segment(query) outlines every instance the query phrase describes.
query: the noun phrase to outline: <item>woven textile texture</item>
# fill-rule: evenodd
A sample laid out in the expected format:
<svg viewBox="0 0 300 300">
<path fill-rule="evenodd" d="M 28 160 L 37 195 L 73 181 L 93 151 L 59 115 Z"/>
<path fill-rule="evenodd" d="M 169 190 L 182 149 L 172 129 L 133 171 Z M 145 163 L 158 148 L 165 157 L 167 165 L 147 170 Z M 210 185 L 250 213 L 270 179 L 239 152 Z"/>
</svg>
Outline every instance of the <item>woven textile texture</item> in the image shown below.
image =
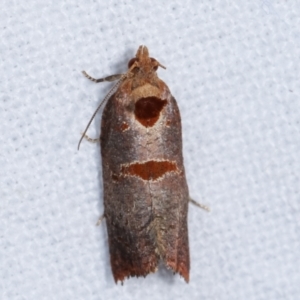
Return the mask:
<svg viewBox="0 0 300 300">
<path fill-rule="evenodd" d="M 292 1 L 228 1 L 220 0 L 202 1 L 114 0 L 54 1 L 44 0 L 12 1 L 2 0 L 0 15 L 0 55 L 1 59 L 0 118 L 1 122 L 0 155 L 0 298 L 4 300 L 128 299 L 287 300 L 300 299 L 300 183 L 300 87 L 299 83 L 300 65 L 300 5 Z M 167 83 L 181 110 L 185 166 L 191 197 L 209 206 L 212 212 L 207 213 L 193 205 L 189 205 L 189 230 L 191 261 L 190 284 L 162 267 L 159 271 L 144 278 L 132 278 L 116 286 L 111 273 L 105 220 L 100 226 L 94 226 L 103 212 L 100 146 L 84 140 L 78 152 L 77 146 L 80 136 L 95 109 L 113 85 L 109 83 L 95 84 L 81 74 L 82 69 L 97 78 L 127 71 L 127 61 L 134 56 L 139 45 L 147 45 L 151 55 L 168 68 L 158 70 L 160 78 Z M 96 137 L 100 134 L 101 113 L 96 116 L 88 132 L 89 136 Z"/>
</svg>

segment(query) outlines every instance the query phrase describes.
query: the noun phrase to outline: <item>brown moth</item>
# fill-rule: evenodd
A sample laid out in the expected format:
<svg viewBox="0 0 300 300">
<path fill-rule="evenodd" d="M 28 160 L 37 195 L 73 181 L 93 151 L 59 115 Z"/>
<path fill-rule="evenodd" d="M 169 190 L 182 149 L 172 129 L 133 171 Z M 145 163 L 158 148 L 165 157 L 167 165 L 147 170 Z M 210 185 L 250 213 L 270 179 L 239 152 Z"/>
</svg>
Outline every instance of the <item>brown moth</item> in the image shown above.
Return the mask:
<svg viewBox="0 0 300 300">
<path fill-rule="evenodd" d="M 164 67 L 155 59 L 149 56 L 147 47 L 140 46 L 135 57 L 129 61 L 127 73 L 112 76 L 102 79 L 94 79 L 84 72 L 85 76 L 96 82 L 119 80 L 114 90 L 107 96 L 108 100 L 103 111 L 100 136 L 101 147 L 104 193 L 104 215 L 107 225 L 111 266 L 115 282 L 123 282 L 126 277 L 135 276 L 144 276 L 157 270 L 160 260 L 169 269 L 181 275 L 188 283 L 190 265 L 187 218 L 189 195 L 183 162 L 182 147 L 181 119 L 177 104 L 168 87 L 163 81 L 158 78 L 156 71 L 159 67 Z"/>
</svg>

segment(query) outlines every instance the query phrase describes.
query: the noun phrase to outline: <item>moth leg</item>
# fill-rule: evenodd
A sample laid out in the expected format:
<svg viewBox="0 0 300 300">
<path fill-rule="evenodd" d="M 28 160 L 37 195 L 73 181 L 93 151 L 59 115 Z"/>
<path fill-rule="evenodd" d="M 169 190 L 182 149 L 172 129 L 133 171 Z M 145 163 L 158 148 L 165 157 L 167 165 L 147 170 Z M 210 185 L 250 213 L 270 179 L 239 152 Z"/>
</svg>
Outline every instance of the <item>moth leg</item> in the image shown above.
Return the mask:
<svg viewBox="0 0 300 300">
<path fill-rule="evenodd" d="M 89 79 L 90 80 L 97 83 L 100 82 L 108 81 L 109 82 L 115 81 L 121 79 L 121 77 L 125 74 L 117 74 L 109 76 L 102 78 L 96 79 L 87 74 L 85 71 L 82 71 L 83 75 Z"/>
<path fill-rule="evenodd" d="M 189 202 L 190 202 L 195 205 L 201 208 L 202 209 L 207 211 L 210 212 L 210 208 L 207 206 L 203 204 L 199 203 L 191 198 L 189 196 Z"/>
<path fill-rule="evenodd" d="M 100 137 L 98 138 L 92 138 L 87 135 L 88 134 L 84 134 L 84 138 L 88 141 L 92 143 L 96 143 L 100 141 Z M 83 134 L 82 132 L 81 135 Z"/>
<path fill-rule="evenodd" d="M 105 216 L 103 213 L 98 220 L 96 224 L 96 226 L 99 226 L 102 222 L 105 217 Z"/>
</svg>

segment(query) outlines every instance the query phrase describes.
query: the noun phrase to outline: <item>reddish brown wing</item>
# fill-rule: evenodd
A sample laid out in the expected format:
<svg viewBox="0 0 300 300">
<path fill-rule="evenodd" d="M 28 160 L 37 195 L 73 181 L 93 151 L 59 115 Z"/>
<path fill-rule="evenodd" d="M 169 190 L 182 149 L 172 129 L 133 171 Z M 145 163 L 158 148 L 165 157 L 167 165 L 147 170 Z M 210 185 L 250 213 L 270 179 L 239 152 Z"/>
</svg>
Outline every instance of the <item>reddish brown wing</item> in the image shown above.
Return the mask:
<svg viewBox="0 0 300 300">
<path fill-rule="evenodd" d="M 120 177 L 121 165 L 134 160 L 134 148 L 135 138 L 131 135 L 122 130 L 124 123 L 120 120 L 118 112 L 118 104 L 115 99 L 115 94 L 108 101 L 103 113 L 102 119 L 101 140 L 101 146 L 103 170 L 104 193 L 105 215 L 107 224 L 111 265 L 115 281 L 123 281 L 126 277 L 133 276 L 144 276 L 151 272 L 155 271 L 159 261 L 159 257 L 155 250 L 155 236 L 149 226 L 153 220 L 153 215 L 151 209 L 147 209 L 149 206 L 147 202 L 148 198 L 143 195 L 147 194 L 145 185 L 141 185 L 134 177 Z"/>
<path fill-rule="evenodd" d="M 156 270 L 160 259 L 164 261 L 165 265 L 181 275 L 188 281 L 189 277 L 189 255 L 187 225 L 188 188 L 186 182 L 182 155 L 181 124 L 179 112 L 175 99 L 170 96 L 167 105 L 163 105 L 161 122 L 164 122 L 159 133 L 151 132 L 151 128 L 143 131 L 136 121 L 131 121 L 134 117 L 127 113 L 130 108 L 121 106 L 117 93 L 108 100 L 102 116 L 101 141 L 101 147 L 103 171 L 105 215 L 107 223 L 112 271 L 116 282 L 130 276 L 144 276 Z M 149 137 L 156 134 L 160 135 L 155 139 Z M 169 165 L 177 167 L 170 170 Z"/>
</svg>

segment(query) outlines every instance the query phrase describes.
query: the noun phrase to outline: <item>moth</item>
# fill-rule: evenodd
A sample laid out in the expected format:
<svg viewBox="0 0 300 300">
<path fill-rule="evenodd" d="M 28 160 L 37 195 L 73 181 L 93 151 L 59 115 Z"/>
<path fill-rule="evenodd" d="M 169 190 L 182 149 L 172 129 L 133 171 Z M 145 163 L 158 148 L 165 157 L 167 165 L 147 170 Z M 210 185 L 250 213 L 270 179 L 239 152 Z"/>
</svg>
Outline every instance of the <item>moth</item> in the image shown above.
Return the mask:
<svg viewBox="0 0 300 300">
<path fill-rule="evenodd" d="M 95 82 L 119 80 L 116 85 L 105 99 L 106 103 L 102 115 L 100 140 L 101 146 L 104 198 L 104 215 L 107 225 L 111 267 L 115 282 L 123 282 L 125 278 L 133 276 L 144 276 L 157 270 L 160 261 L 169 269 L 179 274 L 189 283 L 190 263 L 187 218 L 189 198 L 189 194 L 183 162 L 181 118 L 177 104 L 168 87 L 157 75 L 157 69 L 164 66 L 150 56 L 146 46 L 140 46 L 134 58 L 129 61 L 127 73 L 114 75 L 101 79 L 95 79 L 83 72 L 86 77 Z M 98 107 L 87 127 L 79 143 L 85 135 L 89 125 L 100 107 Z"/>
</svg>

